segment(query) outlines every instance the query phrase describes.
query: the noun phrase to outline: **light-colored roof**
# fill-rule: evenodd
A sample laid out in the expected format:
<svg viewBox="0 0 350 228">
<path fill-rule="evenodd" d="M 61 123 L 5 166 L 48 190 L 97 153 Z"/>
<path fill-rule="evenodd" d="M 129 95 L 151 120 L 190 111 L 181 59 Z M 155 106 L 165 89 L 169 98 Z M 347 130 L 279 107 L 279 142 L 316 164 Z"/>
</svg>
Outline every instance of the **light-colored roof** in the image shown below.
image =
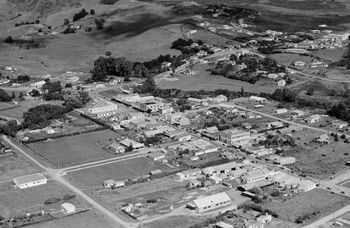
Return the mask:
<svg viewBox="0 0 350 228">
<path fill-rule="evenodd" d="M 201 208 L 205 207 L 219 203 L 226 201 L 231 201 L 230 197 L 224 192 L 220 193 L 212 195 L 198 199 L 194 200 L 194 204 L 199 208 Z"/>
<path fill-rule="evenodd" d="M 17 184 L 19 185 L 27 183 L 41 180 L 46 179 L 46 178 L 43 174 L 39 173 L 34 173 L 36 174 L 31 174 L 19 177 L 14 178 L 13 181 Z"/>
<path fill-rule="evenodd" d="M 73 204 L 69 203 L 63 203 L 61 206 L 63 209 L 69 212 L 73 212 L 77 209 L 76 208 Z"/>
</svg>

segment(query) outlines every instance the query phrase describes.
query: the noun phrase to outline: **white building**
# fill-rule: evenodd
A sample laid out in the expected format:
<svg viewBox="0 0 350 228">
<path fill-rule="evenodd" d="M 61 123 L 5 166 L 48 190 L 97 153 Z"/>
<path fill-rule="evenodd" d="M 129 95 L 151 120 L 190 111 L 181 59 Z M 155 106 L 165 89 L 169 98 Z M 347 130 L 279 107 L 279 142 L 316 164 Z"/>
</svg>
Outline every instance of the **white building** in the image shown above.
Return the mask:
<svg viewBox="0 0 350 228">
<path fill-rule="evenodd" d="M 71 214 L 76 212 L 76 207 L 71 203 L 66 203 L 68 202 L 64 203 L 61 205 L 62 211 L 64 214 Z"/>
<path fill-rule="evenodd" d="M 255 96 L 251 96 L 249 99 L 250 101 L 260 103 L 266 103 L 267 101 L 267 99 L 262 97 Z"/>
<path fill-rule="evenodd" d="M 250 132 L 245 131 L 236 129 L 231 129 L 227 130 L 219 132 L 219 141 L 223 142 L 227 144 L 240 146 L 241 145 L 245 145 L 249 144 L 250 140 Z"/>
<path fill-rule="evenodd" d="M 31 174 L 19 177 L 14 178 L 13 180 L 14 186 L 20 189 L 23 189 L 40 185 L 46 184 L 47 182 L 47 178 L 43 175 L 40 173 L 34 173 L 36 174 Z"/>
<path fill-rule="evenodd" d="M 192 203 L 188 204 L 189 207 L 195 208 L 195 211 L 199 213 L 217 209 L 223 207 L 230 206 L 232 202 L 229 196 L 224 192 L 223 192 L 221 193 L 220 193 L 204 197 L 195 200 L 194 199 Z"/>
<path fill-rule="evenodd" d="M 97 116 L 99 118 L 107 117 L 113 115 L 117 114 L 118 106 L 117 104 L 108 101 L 102 100 L 104 101 L 98 101 L 95 106 L 87 109 L 87 111 L 89 114 Z"/>
<path fill-rule="evenodd" d="M 146 111 L 151 110 L 151 112 L 156 112 L 161 109 L 163 108 L 164 104 L 161 102 L 157 102 L 153 101 L 151 102 L 141 103 L 140 105 L 140 109 L 143 109 L 141 110 Z"/>
<path fill-rule="evenodd" d="M 196 178 L 200 173 L 201 175 L 201 170 L 198 168 L 194 168 L 196 169 L 192 169 L 186 170 L 175 174 L 179 177 L 180 180 L 185 180 L 192 179 Z"/>
<path fill-rule="evenodd" d="M 283 79 L 282 79 L 278 81 L 277 84 L 279 87 L 284 87 L 286 85 L 286 81 Z"/>
<path fill-rule="evenodd" d="M 284 108 L 280 108 L 282 109 L 277 109 L 273 112 L 276 114 L 281 114 L 289 112 L 288 111 L 288 109 Z"/>
<path fill-rule="evenodd" d="M 40 81 L 30 84 L 30 87 L 33 88 L 37 89 L 41 89 L 43 85 L 47 84 L 46 83 L 43 79 L 42 81 Z"/>
</svg>

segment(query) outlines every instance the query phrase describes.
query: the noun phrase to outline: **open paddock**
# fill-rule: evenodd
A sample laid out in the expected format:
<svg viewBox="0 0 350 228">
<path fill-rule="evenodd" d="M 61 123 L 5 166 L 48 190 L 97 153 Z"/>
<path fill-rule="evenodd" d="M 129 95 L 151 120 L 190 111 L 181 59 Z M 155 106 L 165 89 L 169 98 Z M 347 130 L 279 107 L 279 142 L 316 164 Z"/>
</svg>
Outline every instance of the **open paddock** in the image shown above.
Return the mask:
<svg viewBox="0 0 350 228">
<path fill-rule="evenodd" d="M 20 176 L 27 174 L 34 173 L 40 171 L 34 165 L 24 159 L 23 157 L 17 155 L 15 156 L 10 156 L 2 158 L 0 158 L 0 182 L 4 181 L 9 180 L 12 178 Z"/>
<path fill-rule="evenodd" d="M 71 192 L 62 186 L 54 182 L 50 181 L 46 184 L 26 189 L 16 189 L 12 187 L 10 183 L 4 183 L 0 185 L 0 214 L 5 217 L 10 216 L 17 215 L 29 212 L 33 212 L 34 209 L 36 213 L 37 211 L 44 206 L 44 202 L 49 198 L 56 197 L 61 199 L 67 194 L 71 194 Z"/>
<path fill-rule="evenodd" d="M 101 187 L 104 180 L 112 179 L 116 181 L 137 178 L 149 174 L 149 172 L 153 170 L 160 169 L 163 171 L 167 170 L 166 166 L 159 163 L 158 164 L 146 158 L 137 158 L 123 161 L 122 161 L 96 167 L 81 170 L 73 172 L 71 175 L 74 181 L 75 182 L 84 187 Z"/>
<path fill-rule="evenodd" d="M 79 164 L 83 163 L 112 157 L 112 155 L 102 148 L 112 143 L 113 140 L 118 137 L 118 134 L 110 130 L 104 130 L 102 131 L 97 131 L 89 133 L 67 137 L 60 138 L 49 141 L 45 141 L 28 144 L 28 146 L 32 149 L 37 153 L 48 160 L 52 164 L 57 167 L 66 167 L 72 165 Z"/>
<path fill-rule="evenodd" d="M 297 219 L 298 216 L 309 215 L 312 217 L 304 221 L 303 225 L 304 225 L 324 216 L 349 204 L 350 199 L 341 195 L 333 194 L 327 191 L 319 189 L 315 189 L 308 192 L 301 193 L 291 198 L 284 200 L 267 201 L 263 206 L 277 213 L 278 213 L 280 219 L 281 219 L 293 222 Z M 315 214 L 312 213 L 315 212 Z"/>
<path fill-rule="evenodd" d="M 226 78 L 222 76 L 218 75 L 213 75 L 206 70 L 210 68 L 207 64 L 198 64 L 193 67 L 192 71 L 198 71 L 199 73 L 195 75 L 191 75 L 175 74 L 173 78 L 178 78 L 178 80 L 163 80 L 157 85 L 162 89 L 176 88 L 187 91 L 208 90 L 212 91 L 218 89 L 226 89 L 232 91 L 241 91 L 242 86 L 246 92 L 259 93 L 263 92 L 268 93 L 273 93 L 275 89 L 274 87 L 270 86 L 259 85 L 259 81 L 257 85 L 251 84 L 247 82 Z"/>
</svg>

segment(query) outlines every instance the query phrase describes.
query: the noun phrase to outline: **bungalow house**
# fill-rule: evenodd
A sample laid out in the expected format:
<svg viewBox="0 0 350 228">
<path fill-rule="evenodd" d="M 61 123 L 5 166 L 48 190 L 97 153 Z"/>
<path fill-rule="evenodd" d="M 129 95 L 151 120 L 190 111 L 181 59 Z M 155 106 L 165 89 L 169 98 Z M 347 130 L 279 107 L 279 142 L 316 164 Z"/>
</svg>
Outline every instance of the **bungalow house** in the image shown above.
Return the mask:
<svg viewBox="0 0 350 228">
<path fill-rule="evenodd" d="M 262 97 L 255 96 L 251 96 L 249 99 L 249 101 L 260 103 L 266 103 L 267 101 L 267 99 Z"/>
<path fill-rule="evenodd" d="M 255 219 L 258 220 L 256 221 L 263 223 L 267 223 L 271 221 L 272 220 L 272 216 L 269 214 L 264 214 L 266 215 L 261 215 Z"/>
<path fill-rule="evenodd" d="M 158 161 L 164 159 L 166 158 L 164 157 L 166 157 L 164 153 L 160 151 L 156 151 L 151 153 L 147 156 L 147 157 L 154 161 Z"/>
<path fill-rule="evenodd" d="M 114 153 L 115 154 L 124 153 L 125 151 L 125 147 L 124 147 L 118 143 L 115 142 L 111 144 L 108 147 L 108 149 Z"/>
<path fill-rule="evenodd" d="M 125 186 L 125 181 L 115 181 L 111 179 L 109 180 L 107 180 L 103 182 L 103 186 L 106 188 L 121 188 Z"/>
<path fill-rule="evenodd" d="M 321 115 L 319 115 L 315 114 L 317 115 L 312 115 L 304 119 L 306 121 L 304 122 L 311 123 L 315 123 L 321 121 L 322 118 Z"/>
<path fill-rule="evenodd" d="M 231 199 L 225 192 L 221 192 L 216 194 L 200 198 L 193 200 L 193 202 L 188 204 L 187 203 L 187 207 L 195 209 L 195 211 L 199 213 L 208 211 L 213 210 L 231 205 L 232 203 Z"/>
<path fill-rule="evenodd" d="M 330 143 L 330 139 L 328 135 L 329 134 L 325 134 L 321 135 L 316 139 L 317 143 L 322 144 L 328 144 Z"/>
<path fill-rule="evenodd" d="M 293 112 L 292 110 L 292 115 L 296 117 L 300 117 L 305 115 L 305 112 L 300 110 L 294 110 Z"/>
<path fill-rule="evenodd" d="M 284 108 L 280 108 L 282 109 L 277 109 L 273 112 L 276 114 L 281 114 L 289 112 L 288 111 L 288 109 Z"/>
<path fill-rule="evenodd" d="M 129 139 L 125 139 L 121 141 L 120 140 L 120 144 L 126 147 L 129 147 L 131 145 L 133 149 L 139 149 L 144 147 L 144 144 L 142 143 L 136 142 L 135 140 Z"/>
</svg>

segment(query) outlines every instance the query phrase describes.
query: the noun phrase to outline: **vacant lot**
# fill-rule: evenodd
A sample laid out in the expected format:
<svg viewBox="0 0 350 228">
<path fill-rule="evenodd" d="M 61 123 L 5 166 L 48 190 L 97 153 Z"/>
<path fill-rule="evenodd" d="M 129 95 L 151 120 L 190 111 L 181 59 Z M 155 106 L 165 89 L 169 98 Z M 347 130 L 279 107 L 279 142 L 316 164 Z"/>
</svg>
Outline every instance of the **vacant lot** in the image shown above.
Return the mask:
<svg viewBox="0 0 350 228">
<path fill-rule="evenodd" d="M 11 157 L 1 158 L 0 161 L 0 182 L 2 181 L 9 180 L 15 177 L 21 176 L 26 174 L 38 172 L 38 168 L 37 168 L 33 165 L 25 160 L 24 158 L 15 156 L 9 156 Z"/>
<path fill-rule="evenodd" d="M 7 183 L 0 185 L 0 214 L 5 217 L 24 213 L 29 212 L 34 208 L 35 212 L 38 212 L 38 208 L 42 207 L 47 199 L 54 197 L 62 198 L 66 194 L 72 194 L 62 186 L 53 182 L 48 182 L 47 184 L 35 187 L 19 190 L 20 189 L 15 189 Z"/>
<path fill-rule="evenodd" d="M 312 217 L 308 220 L 304 221 L 305 223 L 309 223 L 323 216 L 327 215 L 336 210 L 348 204 L 350 200 L 346 197 L 334 194 L 332 194 L 324 190 L 316 189 L 314 190 L 296 195 L 296 196 L 286 200 L 278 200 L 270 202 L 265 203 L 264 207 L 265 206 L 269 209 L 278 213 L 281 219 L 294 222 L 298 216 L 310 215 Z M 316 214 L 312 215 L 313 211 Z"/>
<path fill-rule="evenodd" d="M 347 70 L 335 69 L 333 69 L 331 70 L 326 73 L 327 78 L 339 81 L 340 82 L 350 82 L 349 71 Z"/>
<path fill-rule="evenodd" d="M 115 181 L 121 180 L 137 178 L 147 174 L 152 170 L 158 169 L 165 170 L 165 166 L 157 164 L 146 158 L 137 158 L 128 160 L 100 166 L 87 169 L 80 170 L 72 173 L 72 176 L 75 181 L 85 187 L 95 187 L 102 186 L 103 181 L 110 179 L 117 180 Z"/>
<path fill-rule="evenodd" d="M 232 91 L 240 91 L 242 86 L 246 92 L 253 92 L 257 93 L 264 92 L 271 93 L 275 90 L 272 86 L 256 85 L 241 81 L 237 80 L 229 79 L 222 76 L 215 75 L 211 75 L 209 71 L 205 71 L 210 68 L 205 64 L 201 64 L 199 65 L 195 65 L 193 68 L 194 71 L 198 71 L 199 73 L 195 75 L 184 75 L 180 74 L 178 75 L 174 75 L 174 78 L 177 78 L 179 80 L 168 80 L 164 79 L 157 85 L 161 88 L 176 88 L 189 91 L 194 90 L 205 90 L 226 89 Z"/>
<path fill-rule="evenodd" d="M 112 155 L 102 148 L 112 142 L 118 135 L 110 130 L 104 130 L 100 131 L 68 137 L 56 139 L 52 141 L 46 142 L 40 142 L 29 144 L 29 147 L 51 162 L 54 166 L 65 167 L 76 164 L 112 157 Z"/>
<path fill-rule="evenodd" d="M 320 58 L 333 62 L 339 61 L 343 56 L 346 52 L 346 48 L 335 48 L 333 49 L 320 49 L 316 51 L 313 52 L 314 55 Z"/>
</svg>

